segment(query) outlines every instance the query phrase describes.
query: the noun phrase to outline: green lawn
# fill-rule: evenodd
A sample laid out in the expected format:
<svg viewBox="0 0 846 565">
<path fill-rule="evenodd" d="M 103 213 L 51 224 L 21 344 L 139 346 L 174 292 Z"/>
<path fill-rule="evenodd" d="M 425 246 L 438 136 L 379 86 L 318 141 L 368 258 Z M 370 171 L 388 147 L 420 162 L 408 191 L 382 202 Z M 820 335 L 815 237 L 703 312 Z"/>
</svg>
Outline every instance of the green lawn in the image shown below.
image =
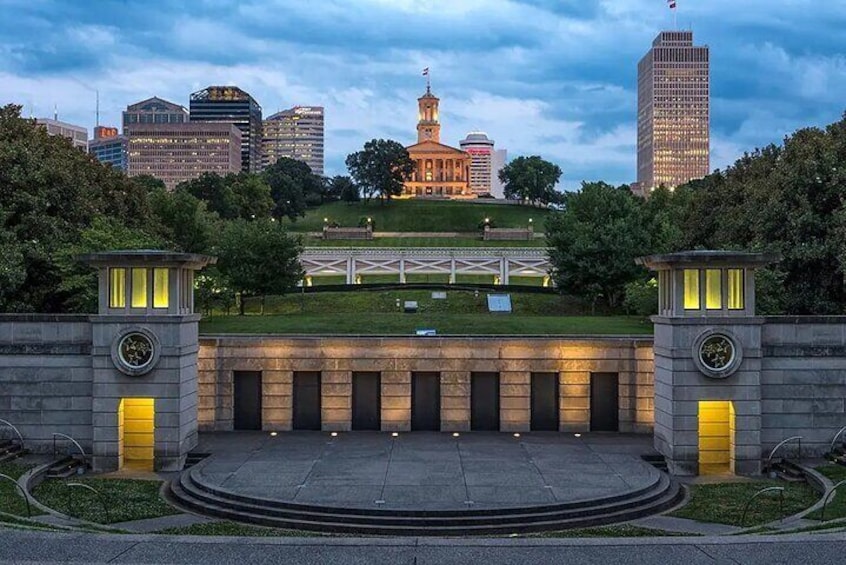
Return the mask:
<svg viewBox="0 0 846 565">
<path fill-rule="evenodd" d="M 0 511 L 21 516 L 27 516 L 27 505 L 20 492 L 11 482 L 4 479 L 0 479 Z M 0 463 L 0 473 L 8 476 L 16 480 L 28 470 L 32 467 L 16 462 L 8 462 L 6 463 Z M 33 516 L 43 513 L 34 506 L 31 506 L 31 512 Z"/>
<path fill-rule="evenodd" d="M 846 517 L 846 485 L 842 485 L 837 490 L 830 500 L 826 508 L 824 516 L 827 521 L 833 519 Z M 836 464 L 831 464 L 818 467 L 815 469 L 831 480 L 836 484 L 841 481 L 846 480 L 846 467 Z M 807 516 L 811 519 L 820 519 L 822 515 L 821 509 Z"/>
<path fill-rule="evenodd" d="M 372 335 L 412 335 L 416 329 L 433 328 L 440 334 L 467 335 L 510 335 L 533 334 L 552 335 L 575 334 L 652 334 L 652 324 L 639 318 L 619 316 L 591 317 L 519 316 L 503 314 L 428 314 L 374 313 L 370 314 L 323 314 L 307 315 L 227 316 L 204 320 L 200 324 L 200 334 L 241 333 L 286 334 L 349 334 Z"/>
<path fill-rule="evenodd" d="M 279 529 L 263 527 L 227 521 L 219 522 L 201 523 L 183 527 L 171 528 L 155 532 L 160 534 L 177 535 L 220 536 L 261 537 L 314 537 L 321 534 L 305 531 Z"/>
<path fill-rule="evenodd" d="M 542 248 L 547 246 L 544 238 L 536 238 L 529 241 L 525 240 L 487 241 L 483 240 L 479 237 L 473 237 L 473 234 L 462 234 L 462 237 L 397 237 L 375 238 L 371 240 L 326 240 L 316 237 L 303 237 L 303 244 L 307 247 L 391 247 L 435 247 L 446 248 L 469 247 L 519 247 Z"/>
<path fill-rule="evenodd" d="M 587 538 L 610 537 L 678 537 L 689 536 L 693 534 L 680 533 L 641 527 L 629 524 L 621 524 L 617 525 L 602 526 L 590 528 L 565 530 L 549 532 L 531 535 L 530 537 L 555 538 Z"/>
<path fill-rule="evenodd" d="M 537 231 L 543 231 L 544 220 L 550 214 L 549 210 L 527 206 L 450 201 L 414 200 L 403 200 L 381 205 L 377 202 L 348 204 L 340 202 L 332 203 L 308 210 L 305 217 L 293 222 L 285 220 L 285 225 L 293 232 L 313 232 L 322 230 L 325 218 L 344 227 L 357 226 L 361 218 L 372 217 L 377 231 L 390 232 L 476 232 L 485 218 L 490 218 L 495 227 L 527 227 L 531 218 Z"/>
<path fill-rule="evenodd" d="M 766 523 L 795 514 L 811 506 L 819 499 L 819 495 L 811 486 L 804 482 L 798 483 L 770 480 L 691 485 L 691 500 L 687 505 L 671 514 L 673 516 L 707 522 L 719 523 L 737 526 L 749 526 Z M 761 496 L 752 503 L 745 519 L 745 523 L 741 523 L 743 509 L 750 497 L 763 488 L 773 486 L 785 487 L 783 515 L 780 511 L 778 494 L 766 494 Z"/>
<path fill-rule="evenodd" d="M 50 508 L 69 515 L 96 523 L 107 524 L 165 516 L 180 513 L 180 511 L 169 505 L 158 495 L 162 482 L 150 480 L 92 478 L 74 478 L 67 481 L 55 480 L 48 480 L 40 484 L 32 493 L 40 502 Z M 79 487 L 67 487 L 65 482 L 85 484 L 97 490 L 101 496 Z M 69 489 L 73 489 L 72 504 L 69 505 Z"/>
</svg>

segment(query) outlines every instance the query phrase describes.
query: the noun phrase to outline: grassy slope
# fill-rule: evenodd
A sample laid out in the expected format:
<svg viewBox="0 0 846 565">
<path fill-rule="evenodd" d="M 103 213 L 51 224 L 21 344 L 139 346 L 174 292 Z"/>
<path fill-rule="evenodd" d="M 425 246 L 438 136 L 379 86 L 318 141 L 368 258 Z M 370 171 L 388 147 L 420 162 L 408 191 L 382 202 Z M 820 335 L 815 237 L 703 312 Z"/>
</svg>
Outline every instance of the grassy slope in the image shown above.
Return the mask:
<svg viewBox="0 0 846 565">
<path fill-rule="evenodd" d="M 504 335 L 511 334 L 651 334 L 653 324 L 640 318 L 621 316 L 586 316 L 588 307 L 571 297 L 549 294 L 511 294 L 513 314 L 492 314 L 487 311 L 486 293 L 481 291 L 477 297 L 472 291 L 448 291 L 446 300 L 433 300 L 430 291 L 412 290 L 393 290 L 303 294 L 268 297 L 264 316 L 254 315 L 259 312 L 258 300 L 248 301 L 247 316 L 214 316 L 201 322 L 201 333 L 286 333 L 315 334 L 319 333 L 382 334 L 410 335 L 418 328 L 435 328 L 439 333 Z M 396 305 L 398 301 L 418 301 L 419 312 L 407 315 L 399 311 Z"/>
<path fill-rule="evenodd" d="M 23 516 L 27 516 L 27 508 L 26 503 L 20 494 L 20 490 L 15 487 L 12 483 L 3 479 L 0 483 L 0 511 L 12 514 Z M 8 476 L 16 480 L 28 470 L 31 466 L 12 461 L 13 462 L 0 463 L 0 473 Z M 30 507 L 32 515 L 36 515 L 43 514 L 35 506 Z"/>
<path fill-rule="evenodd" d="M 345 227 L 356 226 L 361 218 L 371 217 L 374 221 L 377 231 L 390 232 L 477 232 L 479 224 L 487 217 L 491 219 L 496 227 L 526 227 L 532 217 L 537 231 L 543 231 L 543 226 L 548 210 L 526 206 L 469 203 L 465 202 L 445 201 L 405 200 L 382 205 L 377 202 L 349 204 L 338 202 L 307 210 L 305 218 L 300 218 L 295 222 L 284 221 L 291 231 L 301 232 L 322 231 L 324 217 Z"/>
</svg>

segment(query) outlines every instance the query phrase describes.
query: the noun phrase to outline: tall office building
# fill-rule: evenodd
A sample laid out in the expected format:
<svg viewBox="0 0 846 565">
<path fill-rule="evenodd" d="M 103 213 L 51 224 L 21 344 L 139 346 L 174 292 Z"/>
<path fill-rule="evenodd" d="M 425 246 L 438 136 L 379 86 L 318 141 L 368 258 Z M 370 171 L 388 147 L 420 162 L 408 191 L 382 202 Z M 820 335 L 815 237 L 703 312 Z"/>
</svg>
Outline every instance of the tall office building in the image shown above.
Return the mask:
<svg viewBox="0 0 846 565">
<path fill-rule="evenodd" d="M 709 48 L 705 46 L 694 46 L 692 31 L 664 31 L 657 36 L 651 48 L 638 64 L 638 134 L 637 181 L 640 191 L 647 195 L 657 186 L 664 185 L 672 189 L 691 180 L 707 176 L 709 169 Z"/>
<path fill-rule="evenodd" d="M 235 125 L 224 123 L 190 123 L 172 124 L 140 124 L 132 126 L 128 138 L 128 176 L 150 175 L 162 180 L 168 189 L 172 189 L 181 182 L 193 179 L 206 172 L 222 175 L 241 172 L 241 132 Z"/>
<path fill-rule="evenodd" d="M 254 173 L 261 171 L 262 137 L 262 109 L 256 100 L 248 93 L 235 86 L 211 86 L 191 94 L 189 108 L 191 122 L 218 122 L 234 124 L 240 130 L 242 147 L 241 156 L 241 165 L 244 172 Z"/>
<path fill-rule="evenodd" d="M 503 197 L 501 184 L 498 179 L 498 173 L 505 164 L 506 150 L 495 150 L 495 141 L 487 137 L 486 133 L 479 131 L 475 131 L 467 134 L 466 138 L 460 141 L 460 148 L 471 156 L 470 173 L 470 189 L 478 196 L 486 196 Z"/>
<path fill-rule="evenodd" d="M 60 121 L 58 119 L 38 118 L 36 123 L 44 127 L 48 135 L 68 138 L 72 142 L 73 146 L 87 152 L 88 144 L 88 133 L 87 128 Z"/>
<path fill-rule="evenodd" d="M 88 152 L 96 158 L 99 162 L 111 165 L 114 168 L 123 171 L 127 171 L 128 159 L 127 161 L 128 147 L 126 136 L 119 135 L 117 128 L 111 127 L 97 126 L 94 130 L 94 140 L 88 143 Z"/>
<path fill-rule="evenodd" d="M 302 161 L 308 164 L 314 174 L 324 175 L 324 108 L 317 106 L 297 106 L 274 114 L 266 119 L 263 124 L 262 163 L 264 168 L 274 164 L 280 157 L 286 157 Z"/>
<path fill-rule="evenodd" d="M 128 129 L 135 125 L 142 124 L 175 124 L 189 122 L 189 115 L 188 111 L 185 107 L 157 97 L 153 97 L 128 106 L 123 113 L 123 134 L 128 135 Z"/>
</svg>

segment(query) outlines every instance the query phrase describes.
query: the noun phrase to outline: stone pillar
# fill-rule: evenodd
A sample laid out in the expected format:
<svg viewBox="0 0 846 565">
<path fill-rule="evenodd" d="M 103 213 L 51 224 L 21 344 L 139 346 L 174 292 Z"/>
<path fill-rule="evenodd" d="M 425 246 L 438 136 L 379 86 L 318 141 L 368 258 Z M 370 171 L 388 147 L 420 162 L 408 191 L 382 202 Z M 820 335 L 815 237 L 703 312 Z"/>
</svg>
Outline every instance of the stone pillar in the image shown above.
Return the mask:
<svg viewBox="0 0 846 565">
<path fill-rule="evenodd" d="M 407 371 L 381 371 L 381 431 L 410 431 L 411 427 L 411 373 Z"/>
<path fill-rule="evenodd" d="M 321 396 L 322 430 L 327 431 L 350 431 L 352 424 L 352 371 L 323 371 L 321 375 Z"/>
<path fill-rule="evenodd" d="M 446 432 L 455 431 L 469 431 L 471 418 L 470 409 L 470 392 L 471 388 L 470 377 L 470 372 L 464 371 L 441 372 L 441 430 Z"/>
<path fill-rule="evenodd" d="M 531 418 L 531 373 L 527 371 L 500 372 L 500 430 L 504 432 L 522 432 L 530 430 Z"/>
<path fill-rule="evenodd" d="M 450 268 L 449 283 L 453 285 L 456 281 L 456 267 L 455 258 L 453 257 L 450 261 Z"/>
<path fill-rule="evenodd" d="M 400 283 L 406 283 L 405 262 L 404 258 L 400 258 L 399 261 L 399 277 Z"/>
</svg>

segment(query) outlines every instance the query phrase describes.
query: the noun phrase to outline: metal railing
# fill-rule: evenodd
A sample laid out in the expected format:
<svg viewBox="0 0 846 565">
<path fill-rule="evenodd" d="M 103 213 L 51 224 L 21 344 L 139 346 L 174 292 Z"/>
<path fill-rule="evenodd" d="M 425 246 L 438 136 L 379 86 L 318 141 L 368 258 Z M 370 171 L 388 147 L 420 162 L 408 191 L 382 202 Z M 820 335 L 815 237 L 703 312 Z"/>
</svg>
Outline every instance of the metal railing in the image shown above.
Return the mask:
<svg viewBox="0 0 846 565">
<path fill-rule="evenodd" d="M 17 428 L 7 420 L 0 419 L 0 424 L 4 425 L 12 429 L 15 434 L 17 435 L 21 445 L 21 448 L 23 448 L 24 444 L 23 436 Z"/>
<path fill-rule="evenodd" d="M 773 486 L 764 488 L 755 493 L 747 502 L 744 507 L 740 523 L 741 527 L 745 524 L 745 520 L 749 508 L 752 502 L 757 499 L 760 495 L 775 492 L 780 492 L 780 520 L 783 519 L 784 511 L 784 494 L 785 488 L 783 487 Z"/>
<path fill-rule="evenodd" d="M 31 519 L 31 508 L 29 498 L 27 494 L 25 489 L 13 478 L 7 475 L 0 473 L 0 479 L 6 480 L 14 484 L 17 489 L 21 492 L 26 503 L 27 511 L 27 517 Z"/>
<path fill-rule="evenodd" d="M 834 448 L 838 438 L 846 431 L 846 426 L 844 426 L 836 433 L 832 440 L 830 444 L 830 448 L 829 452 L 834 454 Z"/>
<path fill-rule="evenodd" d="M 824 500 L 823 505 L 821 509 L 820 520 L 821 522 L 825 520 L 824 515 L 825 517 L 825 510 L 828 503 L 839 487 L 846 484 L 846 480 L 842 480 L 833 486 L 830 492 L 826 496 Z"/>
<path fill-rule="evenodd" d="M 767 469 L 771 468 L 773 456 L 781 447 L 789 442 L 794 441 L 798 441 L 798 451 L 797 460 L 801 462 L 801 444 L 802 436 L 793 436 L 782 441 L 773 448 L 769 455 L 767 459 Z"/>
<path fill-rule="evenodd" d="M 87 463 L 87 456 L 84 450 L 80 444 L 73 438 L 65 434 L 59 433 L 52 433 L 53 441 L 53 455 L 54 459 L 57 455 L 57 437 L 62 438 L 71 442 L 76 446 L 83 458 L 83 463 Z"/>
<path fill-rule="evenodd" d="M 73 516 L 73 498 L 72 494 L 75 488 L 81 488 L 94 493 L 103 507 L 107 522 L 111 522 L 111 520 L 105 499 L 101 492 L 89 485 L 81 483 L 62 483 L 68 488 L 67 507 L 67 514 Z"/>
</svg>

